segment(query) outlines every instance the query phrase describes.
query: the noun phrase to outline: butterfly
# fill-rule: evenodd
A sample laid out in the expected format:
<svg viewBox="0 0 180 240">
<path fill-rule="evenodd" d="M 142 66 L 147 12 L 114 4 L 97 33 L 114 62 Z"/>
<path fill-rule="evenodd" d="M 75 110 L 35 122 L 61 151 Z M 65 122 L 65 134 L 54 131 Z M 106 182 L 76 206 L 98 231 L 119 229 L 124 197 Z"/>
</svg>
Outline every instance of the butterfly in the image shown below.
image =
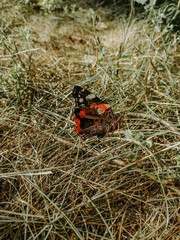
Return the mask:
<svg viewBox="0 0 180 240">
<path fill-rule="evenodd" d="M 74 99 L 75 105 L 73 120 L 76 124 L 74 128 L 75 132 L 80 136 L 81 136 L 83 140 L 95 136 L 101 137 L 105 136 L 108 132 L 112 132 L 119 128 L 118 127 L 122 119 L 122 116 L 116 117 L 116 116 L 106 101 L 103 101 L 92 93 L 85 89 L 79 86 L 74 86 L 72 94 Z"/>
</svg>

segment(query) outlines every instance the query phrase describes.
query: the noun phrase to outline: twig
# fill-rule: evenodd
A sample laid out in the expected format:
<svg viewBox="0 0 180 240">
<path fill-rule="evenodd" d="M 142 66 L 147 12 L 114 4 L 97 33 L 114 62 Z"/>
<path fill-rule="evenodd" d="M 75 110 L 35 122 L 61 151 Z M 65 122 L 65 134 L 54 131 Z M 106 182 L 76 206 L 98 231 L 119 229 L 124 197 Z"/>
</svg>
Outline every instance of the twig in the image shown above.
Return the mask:
<svg viewBox="0 0 180 240">
<path fill-rule="evenodd" d="M 136 113 L 130 112 L 126 114 L 129 116 L 138 117 L 140 117 L 150 119 L 160 123 L 164 125 L 165 126 L 174 133 L 178 135 L 180 135 L 180 132 L 168 122 L 155 116 L 150 115 L 141 113 Z"/>
<path fill-rule="evenodd" d="M 89 148 L 82 145 L 83 144 L 77 145 L 76 144 L 63 139 L 64 138 L 61 138 L 53 134 L 49 134 L 48 132 L 48 135 L 51 135 L 53 138 L 66 145 L 77 148 L 79 147 L 83 150 L 87 152 L 88 149 L 88 152 L 92 153 L 94 155 L 98 156 L 101 154 L 97 152 L 96 152 L 91 149 L 89 149 Z"/>
</svg>

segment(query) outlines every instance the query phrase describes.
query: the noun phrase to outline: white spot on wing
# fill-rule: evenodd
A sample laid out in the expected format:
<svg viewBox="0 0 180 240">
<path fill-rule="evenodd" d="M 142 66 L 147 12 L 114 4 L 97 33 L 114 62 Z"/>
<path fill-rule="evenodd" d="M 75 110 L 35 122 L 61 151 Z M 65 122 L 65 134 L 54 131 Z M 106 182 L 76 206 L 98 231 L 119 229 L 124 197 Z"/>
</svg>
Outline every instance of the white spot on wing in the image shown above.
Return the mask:
<svg viewBox="0 0 180 240">
<path fill-rule="evenodd" d="M 96 97 L 94 94 L 90 94 L 86 96 L 87 101 L 88 100 L 91 100 Z"/>
<path fill-rule="evenodd" d="M 104 113 L 105 111 L 99 108 L 97 108 L 98 115 L 99 113 L 100 115 Z"/>
<path fill-rule="evenodd" d="M 79 103 L 82 103 L 83 102 L 83 98 L 79 98 Z"/>
</svg>

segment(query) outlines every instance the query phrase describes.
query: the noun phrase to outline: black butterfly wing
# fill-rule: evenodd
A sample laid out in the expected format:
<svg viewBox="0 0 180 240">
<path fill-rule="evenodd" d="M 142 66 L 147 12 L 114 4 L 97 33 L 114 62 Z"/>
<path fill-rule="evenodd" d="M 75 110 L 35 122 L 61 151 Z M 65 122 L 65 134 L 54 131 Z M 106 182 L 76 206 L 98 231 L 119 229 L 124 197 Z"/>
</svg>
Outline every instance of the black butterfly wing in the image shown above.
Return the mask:
<svg viewBox="0 0 180 240">
<path fill-rule="evenodd" d="M 77 107 L 83 109 L 84 109 L 91 106 L 91 104 L 96 103 L 106 103 L 89 91 L 79 86 L 74 86 L 74 88 L 72 94 L 75 101 L 75 107 Z"/>
</svg>

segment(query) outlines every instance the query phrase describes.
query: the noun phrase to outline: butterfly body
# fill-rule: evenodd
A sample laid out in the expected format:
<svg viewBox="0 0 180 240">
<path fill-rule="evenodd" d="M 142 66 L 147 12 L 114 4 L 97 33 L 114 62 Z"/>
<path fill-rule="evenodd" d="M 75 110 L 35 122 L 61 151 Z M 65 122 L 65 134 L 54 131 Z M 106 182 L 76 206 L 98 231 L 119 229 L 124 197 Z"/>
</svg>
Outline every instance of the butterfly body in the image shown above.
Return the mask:
<svg viewBox="0 0 180 240">
<path fill-rule="evenodd" d="M 111 132 L 117 129 L 121 119 L 121 117 L 117 118 L 115 115 L 107 102 L 102 100 L 87 90 L 79 86 L 75 86 L 72 93 L 75 103 L 75 108 L 74 113 L 73 120 L 76 124 L 75 128 L 75 132 L 79 135 L 84 139 L 94 136 L 98 136 L 101 137 L 105 136 L 108 132 Z"/>
</svg>

